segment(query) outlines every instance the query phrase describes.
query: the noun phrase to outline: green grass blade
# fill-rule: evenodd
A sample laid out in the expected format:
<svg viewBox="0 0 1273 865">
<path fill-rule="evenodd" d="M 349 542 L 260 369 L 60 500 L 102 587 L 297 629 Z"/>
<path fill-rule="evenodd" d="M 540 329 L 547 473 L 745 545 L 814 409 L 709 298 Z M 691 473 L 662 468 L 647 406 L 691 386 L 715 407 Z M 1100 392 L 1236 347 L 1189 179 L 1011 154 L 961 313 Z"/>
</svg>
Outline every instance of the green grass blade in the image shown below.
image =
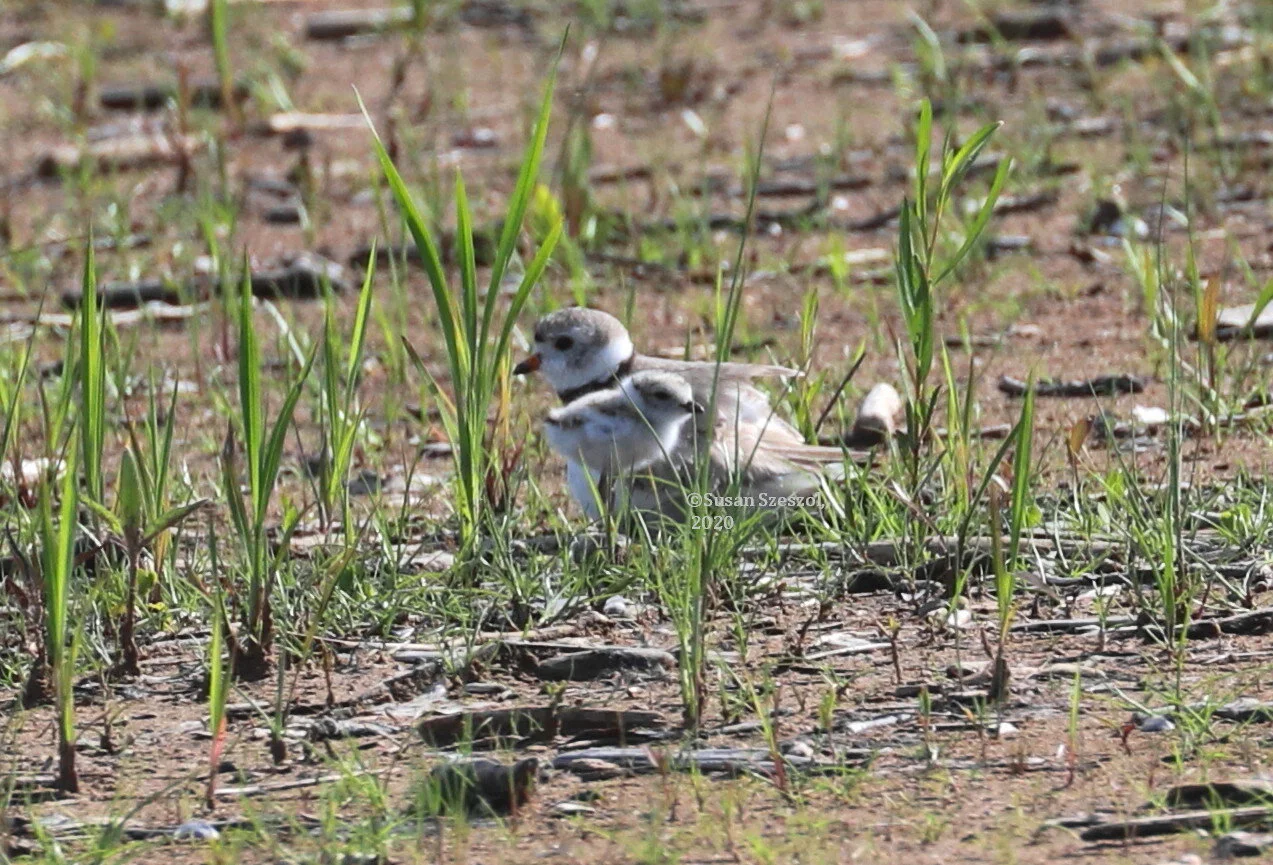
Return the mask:
<svg viewBox="0 0 1273 865">
<path fill-rule="evenodd" d="M 222 475 L 222 481 L 231 517 L 232 524 L 238 537 L 250 547 L 252 530 L 244 503 L 237 474 L 238 461 L 227 452 L 223 452 L 221 459 Z"/>
<path fill-rule="evenodd" d="M 1254 302 L 1251 315 L 1244 329 L 1248 330 L 1253 327 L 1256 321 L 1273 299 L 1273 277 L 1263 285 Z M 4 442 L 0 439 L 0 445 Z"/>
<path fill-rule="evenodd" d="M 153 385 L 150 394 L 149 411 L 147 421 L 150 441 L 151 467 L 153 497 L 151 502 L 152 512 L 156 513 L 162 510 L 166 500 L 173 440 L 175 431 L 175 421 L 180 390 L 178 382 L 174 382 L 170 400 L 162 431 L 158 431 L 158 417 L 155 409 Z"/>
<path fill-rule="evenodd" d="M 347 363 L 345 382 L 345 404 L 347 409 L 355 392 L 364 349 L 367 328 L 370 319 L 373 295 L 372 287 L 376 271 L 376 245 L 373 240 L 356 310 Z"/>
<path fill-rule="evenodd" d="M 117 489 L 116 511 L 126 539 L 131 544 L 141 537 L 146 519 L 145 508 L 138 462 L 131 447 L 126 447 L 121 458 Z"/>
<path fill-rule="evenodd" d="M 243 426 L 244 445 L 249 479 L 249 491 L 254 511 L 261 506 L 259 499 L 262 489 L 260 472 L 261 462 L 260 456 L 264 434 L 263 404 L 261 394 L 259 344 L 255 333 L 253 296 L 251 286 L 249 264 L 245 255 L 243 262 L 243 276 L 239 294 L 238 315 L 239 345 L 239 378 L 240 408 Z"/>
<path fill-rule="evenodd" d="M 70 584 L 77 522 L 78 490 L 76 479 L 78 452 L 77 447 L 71 446 L 68 451 L 60 491 L 60 506 L 56 528 L 52 523 L 52 504 L 46 501 L 46 537 L 44 566 L 50 657 L 51 661 L 62 656 L 68 633 L 67 621 Z"/>
<path fill-rule="evenodd" d="M 468 352 L 460 330 L 460 315 L 448 286 L 442 263 L 430 231 L 405 183 L 390 158 L 360 97 L 359 103 L 372 134 L 373 144 L 380 167 L 393 195 L 401 216 L 415 244 L 433 292 L 450 363 L 452 378 L 456 383 L 465 380 L 469 362 Z"/>
<path fill-rule="evenodd" d="M 1031 373 L 1028 388 L 1023 400 L 1016 433 L 1016 449 L 1013 462 L 1013 480 L 1011 492 L 1008 563 L 1008 568 L 1015 569 L 1019 566 L 1018 559 L 1021 535 L 1031 499 L 1030 492 L 1035 397 L 1034 374 Z"/>
<path fill-rule="evenodd" d="M 146 547 L 164 532 L 179 525 L 192 514 L 201 509 L 212 504 L 212 499 L 205 498 L 172 508 L 159 515 L 148 527 L 148 533 L 141 543 Z"/>
<path fill-rule="evenodd" d="M 915 176 L 915 201 L 914 206 L 918 225 L 924 226 L 927 215 L 927 186 L 930 167 L 930 157 L 932 126 L 932 105 L 927 98 L 921 102 L 916 130 Z"/>
<path fill-rule="evenodd" d="M 456 241 L 458 248 L 458 259 L 460 270 L 460 293 L 463 317 L 463 331 L 467 339 L 469 355 L 474 359 L 474 368 L 480 372 L 484 369 L 485 333 L 478 331 L 478 293 L 472 219 L 465 185 L 461 173 L 457 170 L 455 178 Z M 491 299 L 488 295 L 487 306 L 491 305 Z"/>
<path fill-rule="evenodd" d="M 507 208 L 505 218 L 493 263 L 482 327 L 483 333 L 489 333 L 500 286 L 512 255 L 539 172 L 548 129 L 558 66 L 565 46 L 564 36 L 544 89 L 544 93 L 528 145 L 522 159 L 520 172 Z"/>
<path fill-rule="evenodd" d="M 321 391 L 320 396 L 324 437 L 335 434 L 339 426 L 340 411 L 343 405 L 343 392 L 341 386 L 343 378 L 343 362 L 340 355 L 341 338 L 337 326 L 338 312 L 336 308 L 334 296 L 331 292 L 326 292 L 324 300 L 323 336 L 321 347 L 322 365 Z"/>
<path fill-rule="evenodd" d="M 224 609 L 218 597 L 212 613 L 212 632 L 208 652 L 209 676 L 209 731 L 212 737 L 209 752 L 209 773 L 205 804 L 211 810 L 215 803 L 216 783 L 226 740 L 226 706 L 228 691 L 225 665 L 222 659 L 224 652 Z"/>
<path fill-rule="evenodd" d="M 1013 431 L 1002 442 L 989 462 L 986 470 L 977 488 L 969 501 L 969 505 L 963 518 L 960 522 L 957 534 L 961 540 L 966 537 L 973 518 L 977 511 L 977 507 L 986 493 L 987 488 L 994 478 L 998 467 L 1002 463 L 1010 448 L 1017 442 L 1017 430 L 1014 426 Z"/>
<path fill-rule="evenodd" d="M 974 163 L 996 131 L 1003 125 L 1000 121 L 982 126 L 960 149 L 949 156 L 944 167 L 939 197 L 943 199 L 948 198 L 950 194 L 962 181 L 964 176 Z"/>
<path fill-rule="evenodd" d="M 555 248 L 564 231 L 564 223 L 558 221 L 545 238 L 535 256 L 527 267 L 517 290 L 510 301 L 509 310 L 500 334 L 496 349 L 495 358 L 506 359 L 512 331 L 521 312 L 528 301 L 531 290 L 541 277 L 550 261 Z"/>
<path fill-rule="evenodd" d="M 212 0 L 209 9 L 210 18 L 209 22 L 216 69 L 223 105 L 230 117 L 237 120 L 238 114 L 238 104 L 234 97 L 233 70 L 229 49 L 228 22 L 228 0 Z"/>
<path fill-rule="evenodd" d="M 995 206 L 1005 184 L 1011 168 L 1011 161 L 1005 158 L 999 165 L 987 196 L 980 210 L 970 225 L 963 243 L 958 251 L 951 258 L 933 281 L 934 285 L 940 284 L 965 258 L 984 231 L 994 211 Z"/>
<path fill-rule="evenodd" d="M 61 787 L 73 793 L 78 787 L 74 765 L 74 700 L 73 689 L 75 658 L 75 641 L 68 645 L 70 610 L 70 591 L 74 560 L 74 549 L 78 526 L 78 444 L 71 444 L 68 448 L 61 485 L 58 521 L 54 527 L 48 482 L 41 485 L 40 503 L 45 610 L 46 649 L 55 685 Z M 72 442 L 77 441 L 72 430 Z"/>
<path fill-rule="evenodd" d="M 81 448 L 86 493 L 93 499 L 100 502 L 104 500 L 104 483 L 102 465 L 105 429 L 105 381 L 106 367 L 103 334 L 104 308 L 99 311 L 93 241 L 91 235 L 86 248 L 79 322 L 79 367 Z"/>
<path fill-rule="evenodd" d="M 21 397 L 29 370 L 37 331 L 33 329 L 29 337 L 15 376 L 11 382 L 6 382 L 4 386 L 10 388 L 9 398 L 5 407 L 5 419 L 0 432 L 0 461 L 5 460 L 8 456 L 10 446 L 20 425 L 20 420 L 23 403 Z"/>
<path fill-rule="evenodd" d="M 286 436 L 295 408 L 303 391 L 317 353 L 317 346 L 313 346 L 303 368 L 290 387 L 271 430 L 267 444 L 261 452 L 261 462 L 259 473 L 262 494 L 255 506 L 254 518 L 258 527 L 263 526 L 268 515 L 269 499 L 274 487 L 281 461 Z"/>
</svg>

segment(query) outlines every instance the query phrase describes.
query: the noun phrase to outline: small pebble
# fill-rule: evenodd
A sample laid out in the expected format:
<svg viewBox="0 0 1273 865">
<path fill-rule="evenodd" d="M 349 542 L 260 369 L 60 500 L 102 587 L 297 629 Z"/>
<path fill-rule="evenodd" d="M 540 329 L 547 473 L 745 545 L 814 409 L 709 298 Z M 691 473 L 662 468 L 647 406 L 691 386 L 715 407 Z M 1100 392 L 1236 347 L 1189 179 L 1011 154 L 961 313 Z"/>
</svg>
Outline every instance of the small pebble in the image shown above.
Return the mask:
<svg viewBox="0 0 1273 865">
<path fill-rule="evenodd" d="M 1137 728 L 1140 732 L 1151 733 L 1167 732 L 1173 730 L 1175 727 L 1174 723 L 1167 718 L 1162 716 L 1149 716 L 1140 722 Z"/>
<path fill-rule="evenodd" d="M 214 840 L 220 837 L 220 833 L 216 828 L 206 821 L 196 819 L 187 821 L 176 828 L 172 833 L 175 840 Z"/>
<path fill-rule="evenodd" d="M 606 600 L 602 611 L 607 617 L 618 618 L 627 617 L 631 602 L 622 595 L 615 595 Z"/>
<path fill-rule="evenodd" d="M 596 809 L 576 802 L 565 801 L 554 804 L 551 809 L 553 816 L 564 817 L 592 815 L 596 813 Z"/>
<path fill-rule="evenodd" d="M 785 756 L 812 759 L 815 755 L 815 751 L 811 744 L 806 741 L 798 739 L 784 741 L 781 745 L 781 751 Z"/>
</svg>

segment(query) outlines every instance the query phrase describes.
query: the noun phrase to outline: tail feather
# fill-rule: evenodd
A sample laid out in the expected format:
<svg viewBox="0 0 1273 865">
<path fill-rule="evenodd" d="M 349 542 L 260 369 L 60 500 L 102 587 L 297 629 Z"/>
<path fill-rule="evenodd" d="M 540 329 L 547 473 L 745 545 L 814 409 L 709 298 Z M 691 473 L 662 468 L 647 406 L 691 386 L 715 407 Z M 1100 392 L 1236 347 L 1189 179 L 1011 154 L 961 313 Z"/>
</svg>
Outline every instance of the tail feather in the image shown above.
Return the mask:
<svg viewBox="0 0 1273 865">
<path fill-rule="evenodd" d="M 870 454 L 861 452 L 826 446 L 790 444 L 775 444 L 763 443 L 758 450 L 762 450 L 767 454 L 802 467 L 819 468 L 830 466 L 842 465 L 846 459 L 860 465 L 864 465 L 870 462 Z"/>
</svg>

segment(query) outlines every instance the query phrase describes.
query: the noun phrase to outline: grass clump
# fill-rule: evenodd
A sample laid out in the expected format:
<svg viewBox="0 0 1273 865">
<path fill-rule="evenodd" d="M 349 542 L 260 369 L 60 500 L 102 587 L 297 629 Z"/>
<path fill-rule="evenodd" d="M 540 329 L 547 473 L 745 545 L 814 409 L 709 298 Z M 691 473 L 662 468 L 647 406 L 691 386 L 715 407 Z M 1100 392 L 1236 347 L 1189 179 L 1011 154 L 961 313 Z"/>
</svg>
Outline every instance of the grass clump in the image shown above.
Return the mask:
<svg viewBox="0 0 1273 865">
<path fill-rule="evenodd" d="M 510 350 L 514 326 L 532 291 L 546 268 L 562 232 L 560 217 L 547 232 L 511 295 L 502 318 L 497 320 L 497 310 L 540 168 L 549 123 L 555 74 L 550 75 L 502 224 L 483 298 L 478 280 L 472 218 L 463 177 L 457 173 L 454 198 L 459 269 L 459 286 L 449 281 L 434 234 L 373 126 L 373 144 L 385 179 L 426 271 L 444 343 L 451 388 L 449 394 L 428 371 L 415 348 L 407 341 L 407 348 L 436 402 L 454 455 L 455 512 L 459 520 L 460 549 L 471 553 L 487 516 L 508 506 L 506 477 L 520 455 L 520 447 L 513 442 L 510 426 L 509 396 Z"/>
</svg>

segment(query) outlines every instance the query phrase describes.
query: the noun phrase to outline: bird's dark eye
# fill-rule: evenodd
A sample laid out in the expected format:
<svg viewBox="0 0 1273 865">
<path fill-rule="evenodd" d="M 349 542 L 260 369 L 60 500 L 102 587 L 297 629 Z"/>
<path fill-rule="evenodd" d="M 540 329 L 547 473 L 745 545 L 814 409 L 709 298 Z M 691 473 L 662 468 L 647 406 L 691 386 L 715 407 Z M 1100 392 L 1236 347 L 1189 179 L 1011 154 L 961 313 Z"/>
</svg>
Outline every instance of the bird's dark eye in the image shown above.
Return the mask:
<svg viewBox="0 0 1273 865">
<path fill-rule="evenodd" d="M 574 346 L 574 341 L 571 337 L 565 336 L 557 338 L 554 343 L 555 349 L 563 352 L 568 351 Z"/>
</svg>

